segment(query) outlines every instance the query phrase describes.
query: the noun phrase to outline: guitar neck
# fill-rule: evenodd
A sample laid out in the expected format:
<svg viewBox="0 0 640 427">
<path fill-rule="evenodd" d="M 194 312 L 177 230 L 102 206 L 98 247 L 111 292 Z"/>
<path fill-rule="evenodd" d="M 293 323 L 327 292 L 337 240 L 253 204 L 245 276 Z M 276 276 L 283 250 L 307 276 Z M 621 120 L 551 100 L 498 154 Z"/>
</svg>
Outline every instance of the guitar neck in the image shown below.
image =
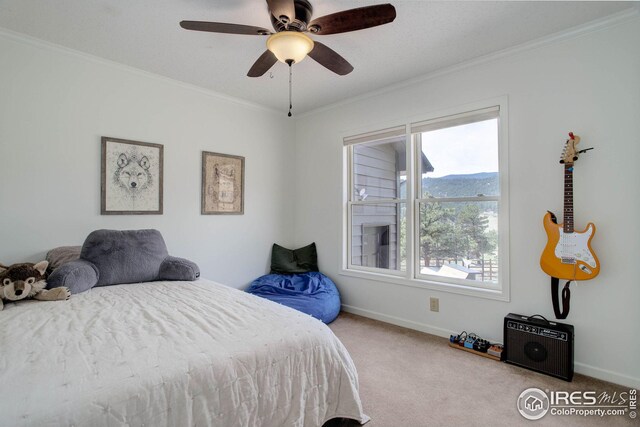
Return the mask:
<svg viewBox="0 0 640 427">
<path fill-rule="evenodd" d="M 564 179 L 564 205 L 563 228 L 564 233 L 574 233 L 573 199 L 573 164 L 565 164 Z"/>
</svg>

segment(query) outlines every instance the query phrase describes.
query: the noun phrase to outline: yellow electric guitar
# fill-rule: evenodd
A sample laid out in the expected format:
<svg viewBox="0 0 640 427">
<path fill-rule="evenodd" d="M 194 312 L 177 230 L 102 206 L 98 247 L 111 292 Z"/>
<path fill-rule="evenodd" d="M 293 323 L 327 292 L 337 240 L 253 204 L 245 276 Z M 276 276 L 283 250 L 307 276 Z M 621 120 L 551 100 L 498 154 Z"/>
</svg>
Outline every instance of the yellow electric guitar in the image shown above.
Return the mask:
<svg viewBox="0 0 640 427">
<path fill-rule="evenodd" d="M 555 215 L 548 211 L 543 220 L 544 227 L 547 234 L 548 240 L 541 257 L 540 263 L 543 271 L 553 278 L 568 280 L 587 280 L 596 277 L 600 270 L 600 263 L 591 246 L 591 241 L 596 229 L 594 223 L 589 223 L 583 231 L 574 231 L 573 188 L 573 174 L 574 162 L 578 160 L 579 154 L 587 150 L 578 151 L 576 147 L 580 141 L 580 136 L 569 133 L 569 138 L 566 143 L 560 163 L 564 164 L 564 220 L 563 224 L 558 224 Z"/>
</svg>

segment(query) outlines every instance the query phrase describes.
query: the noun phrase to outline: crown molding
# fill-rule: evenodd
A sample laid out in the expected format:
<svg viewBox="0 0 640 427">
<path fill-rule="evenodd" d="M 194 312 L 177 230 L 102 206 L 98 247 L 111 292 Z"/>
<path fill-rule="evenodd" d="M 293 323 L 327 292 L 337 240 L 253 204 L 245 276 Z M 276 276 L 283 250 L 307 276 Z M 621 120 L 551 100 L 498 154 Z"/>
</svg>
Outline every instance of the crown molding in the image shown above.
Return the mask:
<svg viewBox="0 0 640 427">
<path fill-rule="evenodd" d="M 257 110 L 281 115 L 283 112 L 266 106 L 224 94 L 192 84 L 184 82 L 117 62 L 70 48 L 28 35 L 4 28 L 0 27 L 0 37 L 16 42 L 25 44 L 39 48 L 57 52 L 66 55 L 88 61 L 97 64 L 110 67 L 115 69 L 151 79 L 184 89 L 189 90 L 224 101 Z"/>
<path fill-rule="evenodd" d="M 514 55 L 546 46 L 577 38 L 591 33 L 619 25 L 640 17 L 640 2 L 634 2 L 635 4 L 627 9 L 605 17 L 601 18 L 555 33 L 514 46 L 436 70 L 426 74 L 372 91 L 305 112 L 297 114 L 296 119 L 302 118 L 351 104 L 434 79 L 441 76 Z"/>
</svg>

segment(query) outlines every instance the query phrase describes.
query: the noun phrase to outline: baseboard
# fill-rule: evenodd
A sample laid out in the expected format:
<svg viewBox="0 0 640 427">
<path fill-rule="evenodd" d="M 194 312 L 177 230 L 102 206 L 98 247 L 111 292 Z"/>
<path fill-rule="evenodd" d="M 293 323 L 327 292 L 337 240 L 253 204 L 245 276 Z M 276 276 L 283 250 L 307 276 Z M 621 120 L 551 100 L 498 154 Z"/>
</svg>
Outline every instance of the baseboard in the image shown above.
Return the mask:
<svg viewBox="0 0 640 427">
<path fill-rule="evenodd" d="M 377 312 L 343 304 L 341 309 L 346 312 L 392 324 L 427 333 L 433 335 L 447 338 L 451 335 L 458 332 L 437 327 L 397 317 L 384 314 Z"/>
<path fill-rule="evenodd" d="M 451 334 L 458 333 L 455 331 L 446 329 L 406 319 L 348 305 L 342 305 L 342 310 L 349 313 L 391 324 L 419 331 L 433 335 L 448 338 Z M 636 378 L 616 372 L 596 367 L 579 362 L 574 362 L 574 368 L 576 373 L 628 387 L 640 389 L 640 378 Z"/>
<path fill-rule="evenodd" d="M 583 375 L 625 386 L 640 389 L 640 378 L 636 378 L 615 372 L 579 362 L 574 362 L 574 371 Z"/>
</svg>

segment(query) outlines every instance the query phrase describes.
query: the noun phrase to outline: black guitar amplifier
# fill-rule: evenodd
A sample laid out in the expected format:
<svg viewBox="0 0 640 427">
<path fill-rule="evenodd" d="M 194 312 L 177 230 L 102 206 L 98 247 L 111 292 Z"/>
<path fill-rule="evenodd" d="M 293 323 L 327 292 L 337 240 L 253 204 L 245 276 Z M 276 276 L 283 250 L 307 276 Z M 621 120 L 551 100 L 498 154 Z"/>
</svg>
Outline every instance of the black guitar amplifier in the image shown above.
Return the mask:
<svg viewBox="0 0 640 427">
<path fill-rule="evenodd" d="M 541 319 L 510 313 L 504 318 L 504 348 L 503 355 L 506 362 L 546 374 L 568 381 L 572 380 L 574 368 L 573 364 L 574 330 L 572 325 L 548 321 Z"/>
</svg>

